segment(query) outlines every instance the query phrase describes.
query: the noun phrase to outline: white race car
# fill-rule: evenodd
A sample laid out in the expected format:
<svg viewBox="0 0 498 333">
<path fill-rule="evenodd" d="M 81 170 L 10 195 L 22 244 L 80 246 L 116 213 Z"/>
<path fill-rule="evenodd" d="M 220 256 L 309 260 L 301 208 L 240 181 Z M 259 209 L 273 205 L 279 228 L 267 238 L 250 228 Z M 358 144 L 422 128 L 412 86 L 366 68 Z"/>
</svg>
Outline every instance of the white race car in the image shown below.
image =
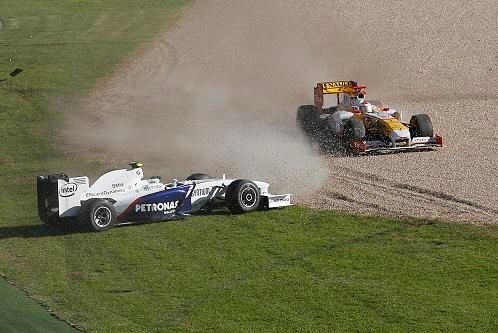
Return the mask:
<svg viewBox="0 0 498 333">
<path fill-rule="evenodd" d="M 180 183 L 176 180 L 169 184 L 162 184 L 159 177 L 143 179 L 142 163 L 130 163 L 130 168 L 111 171 L 104 174 L 90 186 L 88 177 L 69 177 L 65 174 L 55 174 L 37 177 L 38 215 L 45 224 L 55 225 L 67 220 L 73 220 L 77 218 L 97 231 L 104 231 L 118 224 L 125 224 L 139 221 L 164 220 L 210 210 L 214 208 L 226 207 L 233 213 L 243 213 L 263 209 L 291 206 L 291 194 L 273 195 L 268 192 L 269 184 L 265 182 L 240 179 L 214 179 L 204 174 L 193 174 Z"/>
</svg>

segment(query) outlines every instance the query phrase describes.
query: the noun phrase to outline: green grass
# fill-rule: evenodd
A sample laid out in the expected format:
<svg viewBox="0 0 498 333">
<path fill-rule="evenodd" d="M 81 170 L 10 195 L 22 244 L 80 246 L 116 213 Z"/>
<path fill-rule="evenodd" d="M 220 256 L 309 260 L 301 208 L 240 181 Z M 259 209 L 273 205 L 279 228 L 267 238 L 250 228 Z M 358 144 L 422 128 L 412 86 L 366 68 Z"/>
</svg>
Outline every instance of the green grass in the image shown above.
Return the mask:
<svg viewBox="0 0 498 333">
<path fill-rule="evenodd" d="M 289 209 L 237 216 L 223 215 L 193 217 L 185 220 L 116 228 L 104 233 L 79 233 L 77 229 L 64 230 L 47 228 L 37 223 L 0 228 L 0 270 L 23 285 L 62 316 L 90 331 L 100 332 L 239 331 L 307 332 L 328 331 L 491 331 L 498 327 L 498 261 L 498 231 L 496 227 L 480 227 L 416 220 L 398 221 L 381 218 L 366 218 L 294 207 Z"/>
<path fill-rule="evenodd" d="M 61 124 L 60 118 L 74 112 L 55 113 L 50 106 L 56 98 L 73 99 L 86 93 L 100 77 L 113 73 L 120 61 L 174 19 L 188 1 L 4 1 L 0 15 L 5 25 L 0 31 L 0 77 L 16 67 L 25 68 L 24 73 L 0 87 L 0 256 L 0 271 L 63 317 L 89 331 L 101 332 L 238 331 L 311 332 L 324 331 L 496 331 L 498 327 L 498 228 L 415 220 L 400 221 L 382 218 L 368 218 L 296 207 L 241 216 L 218 215 L 193 217 L 187 220 L 118 228 L 99 234 L 80 232 L 72 228 L 56 229 L 43 226 L 36 215 L 34 176 L 49 171 L 63 171 L 68 164 L 80 164 L 81 169 L 97 167 L 99 163 L 60 156 L 54 147 L 53 127 Z M 0 310 L 0 324 L 13 316 Z M 0 290 L 0 300 L 7 295 Z"/>
<path fill-rule="evenodd" d="M 78 332 L 67 324 L 50 315 L 45 308 L 41 307 L 39 304 L 22 292 L 13 287 L 5 279 L 0 278 L 0 293 L 2 301 L 0 303 L 0 332 L 19 333 L 31 332 L 35 333 L 74 332 Z"/>
</svg>

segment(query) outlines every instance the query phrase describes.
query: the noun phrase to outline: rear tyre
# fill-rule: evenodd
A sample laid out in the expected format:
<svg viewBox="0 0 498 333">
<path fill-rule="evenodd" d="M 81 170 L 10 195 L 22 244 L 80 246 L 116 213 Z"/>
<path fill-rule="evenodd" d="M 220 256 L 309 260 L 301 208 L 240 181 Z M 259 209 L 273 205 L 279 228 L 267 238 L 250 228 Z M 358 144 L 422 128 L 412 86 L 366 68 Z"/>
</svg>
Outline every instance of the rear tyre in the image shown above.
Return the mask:
<svg viewBox="0 0 498 333">
<path fill-rule="evenodd" d="M 209 175 L 201 173 L 194 173 L 187 177 L 186 180 L 198 180 L 213 179 Z"/>
<path fill-rule="evenodd" d="M 245 213 L 254 211 L 258 209 L 261 201 L 259 189 L 252 181 L 242 179 L 233 181 L 228 187 L 225 194 L 225 198 L 227 203 L 227 207 L 232 213 L 237 214 Z"/>
<path fill-rule="evenodd" d="M 410 122 L 410 131 L 412 137 L 433 137 L 433 127 L 432 122 L 430 118 L 427 114 L 418 114 L 411 117 Z"/>
<path fill-rule="evenodd" d="M 104 199 L 97 199 L 91 201 L 82 207 L 81 214 L 81 219 L 86 225 L 90 227 L 95 231 L 101 232 L 107 230 L 111 228 L 115 225 L 116 221 L 116 212 L 114 206 L 108 201 Z"/>
<path fill-rule="evenodd" d="M 346 143 L 350 143 L 356 140 L 363 140 L 366 134 L 366 131 L 364 123 L 359 119 L 355 117 L 351 117 L 353 118 L 348 119 L 345 125 L 344 130 L 344 136 Z"/>
<path fill-rule="evenodd" d="M 51 226 L 57 226 L 61 225 L 61 221 L 59 217 L 55 214 L 50 216 L 45 216 L 41 219 L 44 224 Z"/>
</svg>

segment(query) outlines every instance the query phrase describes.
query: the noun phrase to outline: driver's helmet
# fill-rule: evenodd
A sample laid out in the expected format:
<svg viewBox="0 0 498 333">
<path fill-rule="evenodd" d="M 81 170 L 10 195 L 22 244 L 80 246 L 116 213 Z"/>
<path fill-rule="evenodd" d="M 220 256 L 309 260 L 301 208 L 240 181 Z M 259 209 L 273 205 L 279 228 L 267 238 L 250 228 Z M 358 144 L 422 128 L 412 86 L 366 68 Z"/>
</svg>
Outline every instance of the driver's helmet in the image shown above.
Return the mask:
<svg viewBox="0 0 498 333">
<path fill-rule="evenodd" d="M 366 101 L 365 101 L 360 104 L 360 107 L 359 107 L 362 113 L 369 113 L 373 112 L 373 105 L 370 103 Z"/>
</svg>

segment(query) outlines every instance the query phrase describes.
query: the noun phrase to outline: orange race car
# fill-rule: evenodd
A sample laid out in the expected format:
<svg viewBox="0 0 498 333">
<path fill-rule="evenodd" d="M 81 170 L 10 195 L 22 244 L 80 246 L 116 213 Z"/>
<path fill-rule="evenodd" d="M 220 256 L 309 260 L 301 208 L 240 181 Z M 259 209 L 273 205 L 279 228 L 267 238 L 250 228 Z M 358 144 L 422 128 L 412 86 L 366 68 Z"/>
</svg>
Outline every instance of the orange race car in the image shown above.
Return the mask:
<svg viewBox="0 0 498 333">
<path fill-rule="evenodd" d="M 322 146 L 342 147 L 356 154 L 366 153 L 375 151 L 418 150 L 431 149 L 442 146 L 443 142 L 442 136 L 434 134 L 431 118 L 426 114 L 418 114 L 411 117 L 409 123 L 402 122 L 400 112 L 390 108 L 377 100 L 366 100 L 365 86 L 359 86 L 353 81 L 318 82 L 314 90 L 314 105 L 303 105 L 298 108 L 297 115 L 297 125 L 305 135 Z M 335 94 L 337 98 L 337 105 L 324 109 L 324 96 L 328 94 Z"/>
</svg>

